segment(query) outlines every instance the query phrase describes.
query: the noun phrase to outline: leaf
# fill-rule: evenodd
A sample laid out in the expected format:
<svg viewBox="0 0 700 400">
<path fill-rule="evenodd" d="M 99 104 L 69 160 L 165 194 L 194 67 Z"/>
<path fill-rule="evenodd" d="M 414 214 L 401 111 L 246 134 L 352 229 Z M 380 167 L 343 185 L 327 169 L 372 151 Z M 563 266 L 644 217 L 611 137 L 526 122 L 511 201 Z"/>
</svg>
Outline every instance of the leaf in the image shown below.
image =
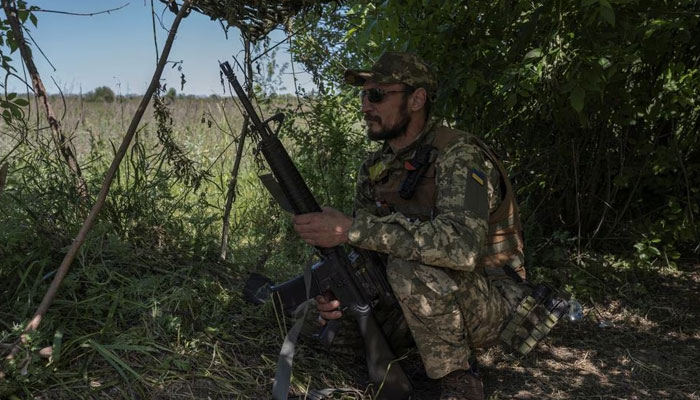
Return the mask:
<svg viewBox="0 0 700 400">
<path fill-rule="evenodd" d="M 38 21 L 36 16 L 34 15 L 36 14 L 31 13 L 29 16 L 30 20 L 35 27 L 37 27 Z"/>
<path fill-rule="evenodd" d="M 124 371 L 131 373 L 134 377 L 140 381 L 144 379 L 141 376 L 120 358 L 103 346 L 96 342 L 91 339 L 88 342 L 89 346 L 96 350 L 119 374 L 123 377 L 125 381 L 129 381 Z"/>
<path fill-rule="evenodd" d="M 343 42 L 347 42 L 347 40 L 360 28 L 357 26 L 355 27 L 354 27 L 349 30 L 348 31 L 342 39 Z"/>
<path fill-rule="evenodd" d="M 23 107 L 24 107 L 28 105 L 29 103 L 26 99 L 18 98 L 13 102 L 18 106 Z"/>
<path fill-rule="evenodd" d="M 525 54 L 524 59 L 525 60 L 531 59 L 534 58 L 538 58 L 542 56 L 542 51 L 540 48 L 536 48 L 529 51 L 529 52 Z"/>
<path fill-rule="evenodd" d="M 465 87 L 467 94 L 471 96 L 476 92 L 477 84 L 477 83 L 473 78 L 472 80 L 471 78 L 467 80 Z"/>
<path fill-rule="evenodd" d="M 363 10 L 363 5 L 361 4 L 356 4 L 347 11 L 346 16 L 351 16 L 357 14 L 362 8 Z"/>
<path fill-rule="evenodd" d="M 583 0 L 581 4 L 584 7 L 586 7 L 599 2 L 599 0 Z"/>
<path fill-rule="evenodd" d="M 59 362 L 62 348 L 63 337 L 63 333 L 64 327 L 59 327 L 54 334 L 53 343 L 52 359 L 52 363 L 56 364 Z"/>
<path fill-rule="evenodd" d="M 21 10 L 17 10 L 17 15 L 19 19 L 22 23 L 24 23 L 29 15 L 29 11 L 20 9 Z"/>
<path fill-rule="evenodd" d="M 9 108 L 14 118 L 19 119 L 21 119 L 23 115 L 21 109 L 17 106 L 13 104 L 11 104 Z"/>
<path fill-rule="evenodd" d="M 600 0 L 600 14 L 601 18 L 607 22 L 612 26 L 615 26 L 615 15 L 611 5 L 607 0 Z"/>
<path fill-rule="evenodd" d="M 585 90 L 579 86 L 576 86 L 572 91 L 569 99 L 571 105 L 577 112 L 581 112 L 583 109 L 585 97 Z"/>
<path fill-rule="evenodd" d="M 505 103 L 506 109 L 509 110 L 513 108 L 517 102 L 517 96 L 516 94 L 512 94 L 508 96 Z"/>
</svg>

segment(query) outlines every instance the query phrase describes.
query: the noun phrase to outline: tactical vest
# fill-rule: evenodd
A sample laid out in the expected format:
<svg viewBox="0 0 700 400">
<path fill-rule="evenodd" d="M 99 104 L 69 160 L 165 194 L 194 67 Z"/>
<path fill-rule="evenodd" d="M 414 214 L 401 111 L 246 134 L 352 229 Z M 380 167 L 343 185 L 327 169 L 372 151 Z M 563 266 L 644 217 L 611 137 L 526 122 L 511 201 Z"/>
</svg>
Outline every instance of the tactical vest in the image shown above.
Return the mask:
<svg viewBox="0 0 700 400">
<path fill-rule="evenodd" d="M 435 161 L 447 146 L 461 135 L 468 135 L 469 143 L 477 145 L 498 170 L 501 180 L 501 204 L 494 211 L 489 213 L 486 241 L 475 270 L 494 280 L 512 277 L 512 270 L 521 278 L 525 280 L 522 231 L 517 204 L 515 200 L 513 190 L 504 167 L 493 151 L 475 136 L 445 127 L 438 127 L 432 135 L 433 139 L 426 138 L 426 144 L 434 147 L 430 158 L 429 165 L 418 181 L 413 196 L 407 200 L 399 194 L 402 183 L 406 180 L 409 170 L 405 168 L 393 168 L 388 171 L 388 176 L 375 182 L 369 182 L 374 199 L 381 208 L 379 215 L 397 211 L 409 218 L 425 221 L 432 220 L 441 211 L 436 208 L 437 193 L 436 170 Z M 511 271 L 504 270 L 504 266 L 509 266 Z M 378 158 L 369 162 L 377 162 Z M 368 165 L 371 171 L 373 165 Z M 415 151 L 420 151 L 420 147 Z"/>
</svg>

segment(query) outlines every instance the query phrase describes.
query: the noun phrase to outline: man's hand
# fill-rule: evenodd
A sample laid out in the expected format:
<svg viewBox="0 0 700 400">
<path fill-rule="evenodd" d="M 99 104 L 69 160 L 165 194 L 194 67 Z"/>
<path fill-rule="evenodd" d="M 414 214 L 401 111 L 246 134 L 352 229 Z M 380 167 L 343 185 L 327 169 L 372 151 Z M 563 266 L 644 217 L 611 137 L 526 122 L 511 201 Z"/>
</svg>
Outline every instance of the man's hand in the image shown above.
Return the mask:
<svg viewBox="0 0 700 400">
<path fill-rule="evenodd" d="M 313 246 L 331 247 L 348 242 L 348 231 L 353 223 L 353 219 L 334 209 L 329 207 L 324 207 L 322 212 L 309 213 L 294 216 L 293 221 L 295 230 L 305 242 Z"/>
<path fill-rule="evenodd" d="M 341 318 L 342 314 L 338 308 L 340 307 L 340 303 L 337 299 L 333 299 L 330 293 L 327 292 L 322 295 L 315 296 L 315 298 L 317 305 L 317 309 L 319 312 L 319 325 L 325 326 L 328 320 L 338 319 Z"/>
</svg>

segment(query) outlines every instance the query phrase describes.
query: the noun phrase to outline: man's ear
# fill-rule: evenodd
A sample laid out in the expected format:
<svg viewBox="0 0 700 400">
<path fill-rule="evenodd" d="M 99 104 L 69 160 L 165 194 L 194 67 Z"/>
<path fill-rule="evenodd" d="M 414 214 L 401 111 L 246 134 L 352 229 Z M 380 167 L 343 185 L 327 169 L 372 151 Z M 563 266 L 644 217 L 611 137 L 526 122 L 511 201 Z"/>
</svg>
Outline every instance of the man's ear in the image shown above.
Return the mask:
<svg viewBox="0 0 700 400">
<path fill-rule="evenodd" d="M 417 88 L 411 95 L 410 107 L 411 111 L 419 111 L 425 106 L 427 98 L 427 91 L 423 88 Z"/>
</svg>

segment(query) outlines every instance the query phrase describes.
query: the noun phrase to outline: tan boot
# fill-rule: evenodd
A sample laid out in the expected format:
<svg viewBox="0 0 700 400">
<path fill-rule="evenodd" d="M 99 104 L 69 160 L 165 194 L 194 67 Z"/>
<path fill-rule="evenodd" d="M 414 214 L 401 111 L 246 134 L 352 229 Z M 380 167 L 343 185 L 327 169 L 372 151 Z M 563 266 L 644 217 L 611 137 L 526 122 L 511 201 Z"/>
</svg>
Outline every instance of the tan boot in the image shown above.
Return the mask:
<svg viewBox="0 0 700 400">
<path fill-rule="evenodd" d="M 441 390 L 440 400 L 485 400 L 482 380 L 478 372 L 471 370 L 456 370 L 444 377 L 440 380 Z"/>
</svg>

